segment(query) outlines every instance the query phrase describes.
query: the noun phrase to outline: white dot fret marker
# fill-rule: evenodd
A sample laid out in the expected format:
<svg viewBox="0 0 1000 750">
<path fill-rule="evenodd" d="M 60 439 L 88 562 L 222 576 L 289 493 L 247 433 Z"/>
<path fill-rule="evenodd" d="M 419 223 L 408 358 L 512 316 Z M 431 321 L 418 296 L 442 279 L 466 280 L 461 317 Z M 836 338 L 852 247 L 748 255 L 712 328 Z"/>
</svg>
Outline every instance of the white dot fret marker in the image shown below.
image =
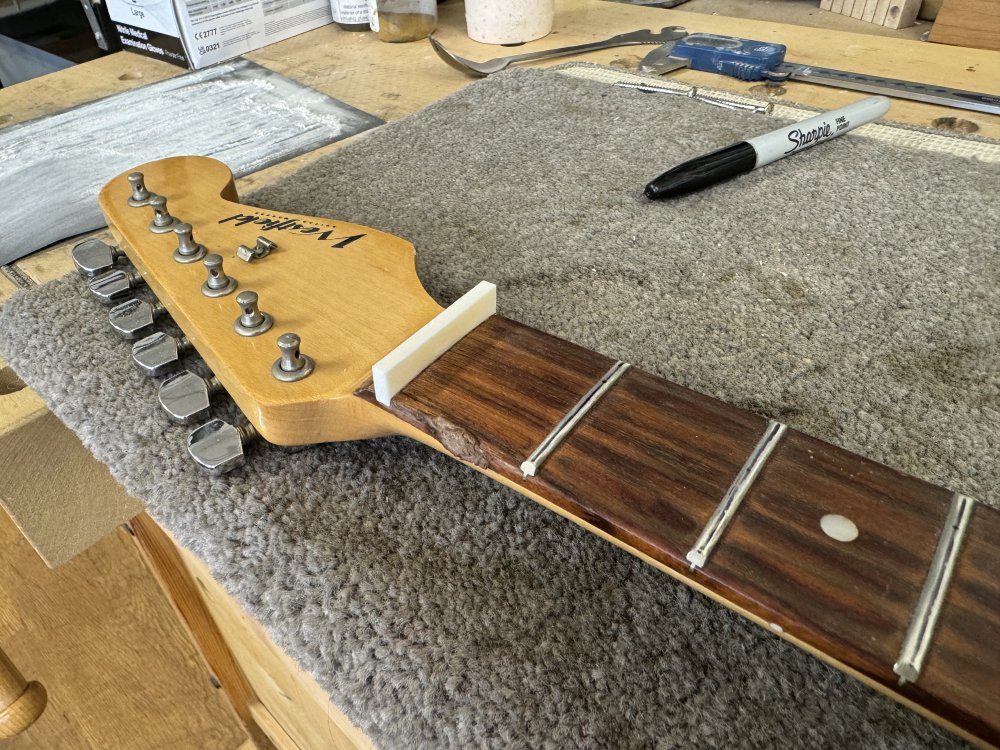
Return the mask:
<svg viewBox="0 0 1000 750">
<path fill-rule="evenodd" d="M 842 515 L 836 514 L 827 514 L 822 517 L 820 521 L 820 525 L 822 529 L 828 536 L 837 541 L 844 542 L 852 542 L 858 537 L 859 533 L 857 526 L 848 518 Z"/>
</svg>

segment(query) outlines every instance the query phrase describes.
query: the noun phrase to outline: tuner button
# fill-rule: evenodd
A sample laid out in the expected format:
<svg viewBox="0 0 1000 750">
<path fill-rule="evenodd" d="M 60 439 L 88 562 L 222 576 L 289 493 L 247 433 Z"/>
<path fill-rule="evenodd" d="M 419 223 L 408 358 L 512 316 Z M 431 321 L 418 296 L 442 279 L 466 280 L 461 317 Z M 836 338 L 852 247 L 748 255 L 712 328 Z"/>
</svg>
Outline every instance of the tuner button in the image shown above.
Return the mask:
<svg viewBox="0 0 1000 750">
<path fill-rule="evenodd" d="M 157 332 L 135 342 L 132 348 L 132 354 L 133 360 L 140 371 L 146 375 L 154 377 L 164 374 L 175 367 L 180 362 L 180 357 L 192 349 L 190 342 L 184 337 L 178 339 L 161 332 Z"/>
<path fill-rule="evenodd" d="M 156 319 L 166 311 L 161 304 L 138 299 L 131 299 L 117 305 L 110 310 L 109 319 L 112 327 L 124 340 L 133 340 L 138 339 L 147 334 Z"/>
<path fill-rule="evenodd" d="M 118 270 L 112 270 L 90 280 L 89 285 L 91 291 L 101 303 L 110 306 L 123 301 L 134 288 L 145 283 L 140 276 L 130 271 Z"/>
<path fill-rule="evenodd" d="M 116 248 L 96 238 L 91 238 L 74 245 L 72 252 L 73 261 L 80 275 L 87 278 L 91 278 L 111 270 L 117 260 L 124 257 L 123 253 Z"/>
<path fill-rule="evenodd" d="M 227 276 L 223 268 L 223 257 L 216 253 L 211 253 L 204 258 L 203 263 L 208 272 L 208 279 L 202 286 L 202 293 L 209 297 L 221 297 L 231 293 L 237 288 L 237 282 L 234 278 Z"/>
<path fill-rule="evenodd" d="M 315 368 L 315 362 L 311 357 L 301 354 L 300 349 L 301 338 L 295 333 L 285 333 L 278 338 L 277 342 L 281 355 L 279 359 L 275 361 L 272 367 L 272 374 L 276 379 L 286 382 L 293 382 L 307 377 Z"/>
<path fill-rule="evenodd" d="M 173 227 L 178 240 L 178 246 L 174 252 L 173 257 L 176 262 L 185 264 L 195 262 L 205 257 L 207 251 L 205 247 L 193 239 L 193 228 L 189 223 L 180 222 Z"/>
<path fill-rule="evenodd" d="M 158 396 L 161 405 L 171 419 L 182 424 L 188 424 L 208 418 L 210 414 L 210 397 L 221 390 L 221 384 L 213 377 L 206 379 L 190 371 L 186 370 L 163 380 L 159 387 Z"/>
<path fill-rule="evenodd" d="M 273 324 L 273 317 L 269 314 L 258 309 L 258 293 L 249 290 L 240 293 L 235 300 L 241 309 L 241 314 L 234 323 L 234 330 L 240 335 L 249 337 L 259 335 L 269 330 Z"/>
<path fill-rule="evenodd" d="M 144 175 L 140 172 L 136 171 L 129 174 L 127 178 L 131 188 L 131 195 L 127 202 L 129 206 L 136 207 L 140 207 L 148 205 L 152 194 L 147 190 L 144 180 Z"/>
<path fill-rule="evenodd" d="M 170 214 L 167 208 L 167 199 L 163 196 L 152 194 L 148 200 L 148 204 L 153 210 L 153 219 L 149 225 L 150 232 L 161 234 L 171 232 L 180 221 Z"/>
<path fill-rule="evenodd" d="M 188 451 L 197 464 L 208 470 L 211 476 L 219 476 L 244 464 L 245 460 L 244 447 L 258 436 L 256 432 L 250 425 L 240 428 L 218 419 L 212 420 L 194 429 L 188 437 Z"/>
</svg>

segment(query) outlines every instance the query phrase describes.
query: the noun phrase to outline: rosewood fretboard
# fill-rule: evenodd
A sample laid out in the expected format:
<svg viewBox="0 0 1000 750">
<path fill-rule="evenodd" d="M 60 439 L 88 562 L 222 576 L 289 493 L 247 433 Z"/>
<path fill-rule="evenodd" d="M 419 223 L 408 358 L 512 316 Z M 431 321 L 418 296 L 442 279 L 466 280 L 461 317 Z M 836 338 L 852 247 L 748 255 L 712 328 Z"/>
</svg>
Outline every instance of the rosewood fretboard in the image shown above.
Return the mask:
<svg viewBox="0 0 1000 750">
<path fill-rule="evenodd" d="M 534 477 L 524 478 L 519 466 L 612 364 L 614 360 L 495 315 L 459 342 L 394 398 L 390 411 L 442 443 L 451 454 L 510 483 L 831 662 L 982 743 L 1000 746 L 1000 512 L 979 504 L 972 514 L 927 656 L 917 680 L 902 685 L 893 670 L 928 574 L 954 494 L 795 431 L 786 430 L 702 569 L 693 571 L 685 558 L 767 428 L 767 420 L 632 368 L 624 374 L 551 454 Z M 860 533 L 852 542 L 835 541 L 821 528 L 820 519 L 831 513 L 851 519 Z M 374 402 L 369 390 L 358 394 Z"/>
</svg>

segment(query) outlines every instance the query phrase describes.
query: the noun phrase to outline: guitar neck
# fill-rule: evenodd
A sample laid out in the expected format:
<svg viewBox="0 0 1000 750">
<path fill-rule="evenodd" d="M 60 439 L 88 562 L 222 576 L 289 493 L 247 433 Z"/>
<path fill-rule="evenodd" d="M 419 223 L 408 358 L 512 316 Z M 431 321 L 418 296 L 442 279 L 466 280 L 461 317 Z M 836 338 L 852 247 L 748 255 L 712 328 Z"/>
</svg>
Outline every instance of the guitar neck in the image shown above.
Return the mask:
<svg viewBox="0 0 1000 750">
<path fill-rule="evenodd" d="M 1000 512 L 871 461 L 631 367 L 596 394 L 594 386 L 616 370 L 614 360 L 495 315 L 470 333 L 401 391 L 387 409 L 434 445 L 630 551 L 820 657 L 981 744 L 1000 746 Z M 589 406 L 527 477 L 521 466 L 582 401 Z M 369 386 L 356 395 L 377 404 Z"/>
</svg>

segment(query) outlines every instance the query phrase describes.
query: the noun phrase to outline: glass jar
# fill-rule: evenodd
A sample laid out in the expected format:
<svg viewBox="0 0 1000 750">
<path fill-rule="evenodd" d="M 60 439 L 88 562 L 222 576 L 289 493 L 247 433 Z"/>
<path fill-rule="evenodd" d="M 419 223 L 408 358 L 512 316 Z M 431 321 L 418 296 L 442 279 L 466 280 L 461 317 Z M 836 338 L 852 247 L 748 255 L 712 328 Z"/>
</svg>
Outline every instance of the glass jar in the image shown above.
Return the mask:
<svg viewBox="0 0 1000 750">
<path fill-rule="evenodd" d="M 437 0 L 370 0 L 371 18 L 371 27 L 380 40 L 388 42 L 405 42 L 424 39 L 434 31 L 437 21 Z"/>
<path fill-rule="evenodd" d="M 368 0 L 331 0 L 331 9 L 334 22 L 342 29 L 349 31 L 370 31 L 370 13 Z"/>
</svg>

